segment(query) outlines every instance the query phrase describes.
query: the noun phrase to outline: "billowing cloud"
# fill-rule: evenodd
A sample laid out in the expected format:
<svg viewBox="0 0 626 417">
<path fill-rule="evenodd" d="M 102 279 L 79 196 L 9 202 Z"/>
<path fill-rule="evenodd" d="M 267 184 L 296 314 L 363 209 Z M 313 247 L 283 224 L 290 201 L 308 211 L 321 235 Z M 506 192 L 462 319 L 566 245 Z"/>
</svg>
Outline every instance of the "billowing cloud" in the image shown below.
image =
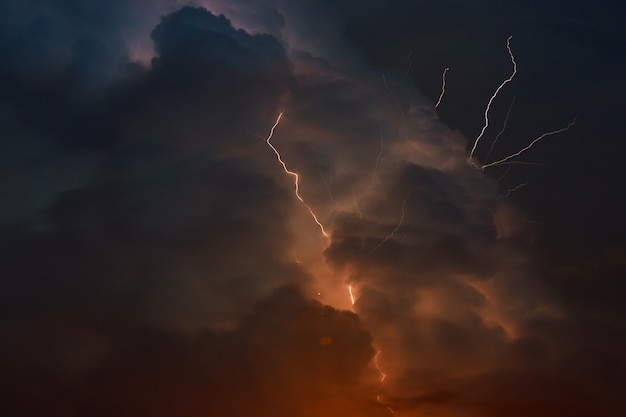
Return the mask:
<svg viewBox="0 0 626 417">
<path fill-rule="evenodd" d="M 292 287 L 278 288 L 268 299 L 261 303 L 232 330 L 217 332 L 204 331 L 192 334 L 144 328 L 120 331 L 121 341 L 110 349 L 79 384 L 57 381 L 53 390 L 44 393 L 30 392 L 30 398 L 22 395 L 5 404 L 11 412 L 20 411 L 24 415 L 44 413 L 51 415 L 111 415 L 130 416 L 147 413 L 162 416 L 219 414 L 237 416 L 256 415 L 265 416 L 357 414 L 371 416 L 384 415 L 381 405 L 375 406 L 373 399 L 377 378 L 368 365 L 374 354 L 369 333 L 363 328 L 356 314 L 337 310 L 314 301 L 303 299 L 300 293 Z"/>
<path fill-rule="evenodd" d="M 616 397 L 623 379 L 617 371 L 625 365 L 609 342 L 620 333 L 609 324 L 623 316 L 621 309 L 609 308 L 578 327 L 587 310 L 577 296 L 595 308 L 606 295 L 601 291 L 588 299 L 564 283 L 572 275 L 579 284 L 589 265 L 552 270 L 534 257 L 532 225 L 522 222 L 524 210 L 498 196 L 499 183 L 468 162 L 467 139 L 440 121 L 432 102 L 420 93 L 403 71 L 374 68 L 343 34 L 349 24 L 344 8 L 323 2 L 202 2 L 203 7 L 185 7 L 174 1 L 140 6 L 117 3 L 70 8 L 51 2 L 14 7 L 6 13 L 28 17 L 0 33 L 10 58 L 0 65 L 9 92 L 2 99 L 10 164 L 0 186 L 11 197 L 0 211 L 3 232 L 0 257 L 2 332 L 8 342 L 1 347 L 7 415 L 69 415 L 382 416 L 386 415 L 521 416 L 602 416 L 621 409 Z M 271 140 L 289 169 L 298 173 L 299 192 L 305 204 L 296 198 L 293 177 L 285 172 L 266 141 L 281 112 Z M 614 249 L 606 268 L 619 267 L 619 249 Z M 307 207 L 315 214 L 330 236 L 324 237 Z M 135 25 L 126 20 L 143 15 Z"/>
</svg>

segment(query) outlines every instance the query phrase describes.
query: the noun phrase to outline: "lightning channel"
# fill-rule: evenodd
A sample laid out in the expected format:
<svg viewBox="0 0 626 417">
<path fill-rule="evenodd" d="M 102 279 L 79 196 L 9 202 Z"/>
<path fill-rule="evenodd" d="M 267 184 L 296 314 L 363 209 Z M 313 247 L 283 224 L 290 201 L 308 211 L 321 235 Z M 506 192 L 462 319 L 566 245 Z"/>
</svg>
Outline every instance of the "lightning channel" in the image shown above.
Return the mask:
<svg viewBox="0 0 626 417">
<path fill-rule="evenodd" d="M 405 207 L 410 195 L 410 193 L 409 193 L 403 202 L 401 208 L 401 214 L 400 219 L 396 227 L 392 230 L 390 234 L 388 235 L 372 249 L 369 253 L 370 255 L 373 253 L 385 243 L 392 238 L 402 225 L 404 221 L 405 215 Z"/>
<path fill-rule="evenodd" d="M 514 165 L 509 165 L 503 174 L 497 179 L 497 183 L 500 184 L 500 183 L 509 172 L 513 166 Z"/>
<path fill-rule="evenodd" d="M 354 306 L 355 302 L 355 298 L 353 292 L 352 286 L 350 285 L 348 285 L 348 290 L 351 302 L 351 305 Z"/>
<path fill-rule="evenodd" d="M 405 113 L 403 109 L 399 99 L 395 92 L 390 88 L 387 82 L 385 75 L 383 74 L 382 76 L 383 82 L 386 88 L 394 98 L 395 99 L 395 103 L 402 117 L 405 130 L 408 134 L 409 131 Z"/>
<path fill-rule="evenodd" d="M 385 380 L 387 376 L 381 369 L 379 365 L 378 359 L 381 353 L 381 349 L 380 351 L 379 349 L 374 357 L 374 363 L 375 367 L 379 374 L 380 378 L 380 383 L 384 383 Z"/>
<path fill-rule="evenodd" d="M 382 386 L 387 376 L 382 370 L 380 367 L 379 363 L 379 359 L 378 359 L 381 353 L 381 350 L 377 350 L 377 352 L 374 357 L 374 364 L 375 368 L 379 374 L 380 377 L 379 382 Z M 379 393 L 376 397 L 377 402 L 382 405 L 384 405 L 391 414 L 395 414 L 395 411 L 388 405 L 383 402 Z"/>
<path fill-rule="evenodd" d="M 435 105 L 435 108 L 438 108 L 441 103 L 442 100 L 445 93 L 446 83 L 446 75 L 450 68 L 446 67 L 443 72 L 442 77 L 442 83 L 441 92 L 437 102 Z"/>
<path fill-rule="evenodd" d="M 299 177 L 297 173 L 289 170 L 286 164 L 283 160 L 280 153 L 276 148 L 271 142 L 273 136 L 275 131 L 281 120 L 284 112 L 280 112 L 275 122 L 271 128 L 268 136 L 266 142 L 276 155 L 278 161 L 282 166 L 285 173 L 293 177 L 294 181 L 295 194 L 297 198 L 306 208 L 320 229 L 322 235 L 327 238 L 331 237 L 326 232 L 324 227 L 312 209 L 304 200 L 301 196 L 299 192 Z"/>
<path fill-rule="evenodd" d="M 505 194 L 498 196 L 501 198 L 506 198 L 516 191 L 525 186 L 528 185 L 528 181 L 525 182 L 520 184 L 514 187 L 507 190 Z"/>
<path fill-rule="evenodd" d="M 503 81 L 491 97 L 487 105 L 484 113 L 485 123 L 480 133 L 476 139 L 475 138 L 474 144 L 470 153 L 469 160 L 473 158 L 476 148 L 480 140 L 483 136 L 489 125 L 489 113 L 492 103 L 502 89 L 505 85 L 512 81 L 515 76 L 517 72 L 517 65 L 513 54 L 510 46 L 510 42 L 513 36 L 509 36 L 507 40 L 506 46 L 513 65 L 513 69 L 512 73 L 509 78 Z"/>
<path fill-rule="evenodd" d="M 329 184 L 324 174 L 323 175 L 322 165 L 322 161 L 320 156 L 315 150 L 311 144 L 309 142 L 309 146 L 314 154 L 315 154 L 318 161 L 318 170 L 323 183 L 327 191 L 329 197 L 331 201 L 337 205 L 341 204 L 335 199 L 333 195 Z"/>
<path fill-rule="evenodd" d="M 352 193 L 352 197 L 354 206 L 358 214 L 360 219 L 364 218 L 363 217 L 363 213 L 360 209 L 354 186 L 355 185 L 351 182 L 350 184 Z"/>
<path fill-rule="evenodd" d="M 566 127 L 556 130 L 544 133 L 535 139 L 528 145 L 520 150 L 501 159 L 481 166 L 482 169 L 495 166 L 504 164 L 516 157 L 519 156 L 530 149 L 538 142 L 544 138 L 549 136 L 564 132 L 570 129 L 576 122 L 576 117 Z"/>
<path fill-rule="evenodd" d="M 378 372 L 379 376 L 379 383 L 382 385 L 387 377 L 387 376 L 382 370 L 379 364 L 379 357 L 382 351 L 378 349 L 373 359 L 374 369 Z M 391 414 L 395 414 L 395 411 L 387 404 L 383 402 L 380 394 L 377 394 L 375 398 L 378 403 L 386 407 L 386 408 Z M 354 297 L 352 285 L 348 284 L 347 286 L 352 306 L 354 306 L 355 302 L 355 297 Z"/>
<path fill-rule="evenodd" d="M 379 122 L 380 147 L 380 148 L 377 156 L 374 168 L 372 172 L 372 174 L 369 187 L 371 191 L 371 189 L 375 180 L 375 179 L 380 163 L 384 150 L 384 134 L 382 124 Z"/>
<path fill-rule="evenodd" d="M 486 157 L 485 156 L 485 160 L 488 160 L 493 150 L 495 145 L 502 134 L 505 132 L 510 115 L 516 99 L 516 96 L 514 96 L 512 101 L 508 109 L 502 128 L 495 138 L 491 145 L 490 149 Z"/>
<path fill-rule="evenodd" d="M 504 172 L 496 181 L 499 185 L 501 182 L 506 176 L 514 165 L 521 165 L 542 166 L 548 166 L 545 164 L 529 162 L 514 161 L 510 161 L 502 164 L 503 165 L 508 165 L 506 170 Z"/>
</svg>

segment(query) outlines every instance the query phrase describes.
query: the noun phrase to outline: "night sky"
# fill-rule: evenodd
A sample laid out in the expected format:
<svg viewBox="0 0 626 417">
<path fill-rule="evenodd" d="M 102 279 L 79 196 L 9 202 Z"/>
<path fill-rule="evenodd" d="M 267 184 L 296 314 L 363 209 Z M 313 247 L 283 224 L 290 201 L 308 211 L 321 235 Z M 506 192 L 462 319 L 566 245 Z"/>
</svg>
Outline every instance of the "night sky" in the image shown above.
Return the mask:
<svg viewBox="0 0 626 417">
<path fill-rule="evenodd" d="M 534 0 L 196 0 L 25 0 L 0 3 L 0 415 L 79 417 L 390 417 L 626 417 L 626 193 L 624 115 L 626 104 L 626 6 L 611 0 L 538 1 Z M 514 69 L 507 47 L 508 36 L 518 71 L 492 101 L 485 132 L 469 157 L 485 123 L 486 104 Z M 543 134 L 563 129 L 575 120 L 571 128 L 544 138 L 507 163 L 481 169 L 524 148 Z M 443 70 L 449 68 L 441 104 Z"/>
</svg>

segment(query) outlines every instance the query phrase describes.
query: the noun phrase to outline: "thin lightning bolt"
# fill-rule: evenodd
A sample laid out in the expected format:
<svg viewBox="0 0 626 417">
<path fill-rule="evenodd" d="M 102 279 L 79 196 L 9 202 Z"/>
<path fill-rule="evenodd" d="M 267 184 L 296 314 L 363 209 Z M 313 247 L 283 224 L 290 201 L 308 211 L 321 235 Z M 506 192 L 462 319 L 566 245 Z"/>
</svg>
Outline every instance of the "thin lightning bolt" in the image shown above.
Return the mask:
<svg viewBox="0 0 626 417">
<path fill-rule="evenodd" d="M 514 192 L 527 185 L 528 185 L 528 181 L 525 182 L 507 190 L 508 191 L 504 194 L 499 196 L 501 198 L 505 198 L 507 197 Z"/>
<path fill-rule="evenodd" d="M 499 93 L 502 88 L 513 79 L 517 72 L 517 65 L 513 54 L 510 45 L 510 40 L 513 38 L 510 35 L 507 40 L 507 49 L 513 64 L 513 70 L 511 76 L 501 83 L 501 84 L 496 90 L 490 99 L 485 110 L 484 115 L 485 119 L 485 123 L 479 135 L 476 139 L 474 143 L 473 147 L 470 153 L 469 160 L 473 157 L 474 153 L 479 142 L 489 125 L 489 120 L 488 116 L 491 105 L 493 101 Z"/>
<path fill-rule="evenodd" d="M 379 374 L 380 378 L 379 382 L 380 382 L 381 386 L 383 384 L 387 376 L 382 370 L 379 365 L 379 363 L 378 359 L 381 353 L 381 349 L 380 351 L 379 349 L 374 357 L 374 364 L 375 368 Z M 381 404 L 382 405 L 384 405 L 391 414 L 395 414 L 395 411 L 388 405 L 384 403 L 383 402 L 379 393 L 376 397 L 377 402 Z"/>
<path fill-rule="evenodd" d="M 499 184 L 509 172 L 513 166 L 514 165 L 509 165 L 503 174 L 497 179 L 497 183 Z"/>
<path fill-rule="evenodd" d="M 403 110 L 397 95 L 396 94 L 389 86 L 386 79 L 385 75 L 383 74 L 382 76 L 383 82 L 386 88 L 391 94 L 394 97 L 396 105 L 402 117 L 405 129 L 408 134 L 408 126 L 405 114 Z"/>
<path fill-rule="evenodd" d="M 445 93 L 446 81 L 446 74 L 449 70 L 451 68 L 447 67 L 446 67 L 443 72 L 442 77 L 442 82 L 441 93 L 436 104 L 435 103 L 435 108 L 438 108 L 442 100 Z"/>
<path fill-rule="evenodd" d="M 387 376 L 382 370 L 379 364 L 378 359 L 381 353 L 380 348 L 375 355 L 373 360 L 374 366 L 380 377 L 379 382 L 382 385 L 387 377 Z M 391 414 L 395 414 L 395 411 L 388 405 L 383 402 L 380 394 L 376 394 L 376 400 L 379 404 L 384 405 Z M 347 286 L 352 306 L 354 306 L 355 302 L 355 298 L 353 294 L 353 290 L 352 285 L 348 284 Z"/>
<path fill-rule="evenodd" d="M 499 138 L 504 132 L 506 129 L 508 121 L 510 117 L 511 111 L 513 107 L 515 102 L 516 96 L 514 96 L 512 101 L 507 112 L 506 117 L 504 121 L 503 126 L 499 133 L 496 136 L 485 159 L 486 160 L 488 160 L 493 150 L 495 145 Z"/>
<path fill-rule="evenodd" d="M 548 165 L 544 163 L 531 162 L 519 161 L 507 161 L 497 165 L 521 165 L 536 166 L 540 166 L 545 167 Z"/>
<path fill-rule="evenodd" d="M 402 204 L 401 209 L 401 216 L 398 225 L 393 229 L 391 233 L 387 236 L 377 245 L 368 253 L 371 254 L 384 244 L 386 242 L 391 239 L 400 228 L 402 226 L 405 216 L 405 207 L 407 202 L 410 195 L 409 193 L 405 199 Z"/>
<path fill-rule="evenodd" d="M 354 206 L 361 220 L 363 218 L 363 214 L 359 207 L 358 202 L 356 195 L 355 189 L 354 188 L 354 184 L 351 182 L 352 197 Z"/>
<path fill-rule="evenodd" d="M 505 163 L 511 159 L 517 157 L 531 148 L 538 142 L 542 139 L 548 136 L 557 134 L 566 131 L 572 127 L 576 123 L 576 118 L 570 123 L 570 124 L 563 128 L 542 134 L 531 142 L 530 144 L 518 151 L 508 156 L 497 161 L 482 165 L 481 168 L 483 169 L 494 166 L 501 165 Z"/>
<path fill-rule="evenodd" d="M 301 203 L 305 206 L 325 237 L 329 239 L 329 235 L 326 232 L 323 226 L 311 208 L 302 198 L 299 193 L 299 177 L 297 173 L 289 170 L 286 165 L 277 149 L 275 148 L 271 142 L 273 136 L 276 128 L 280 122 L 284 112 L 280 112 L 274 124 L 271 129 L 266 141 L 268 145 L 274 152 L 276 156 L 278 161 L 282 166 L 285 172 L 286 173 L 294 178 L 295 195 Z"/>
<path fill-rule="evenodd" d="M 496 182 L 499 184 L 509 172 L 513 166 L 519 164 L 523 165 L 544 166 L 544 167 L 547 165 L 538 163 L 526 162 L 512 161 L 514 162 L 507 162 L 501 165 L 508 165 L 508 166 L 504 173 L 498 178 Z M 517 164 L 513 163 L 515 162 L 519 162 Z"/>
<path fill-rule="evenodd" d="M 329 185 L 323 173 L 322 168 L 322 161 L 320 156 L 315 150 L 311 144 L 309 142 L 309 146 L 314 154 L 316 155 L 318 162 L 318 170 L 321 178 L 326 189 L 328 193 L 328 195 L 331 201 L 337 205 L 341 204 L 334 197 L 331 190 Z"/>
<path fill-rule="evenodd" d="M 374 181 L 377 173 L 384 150 L 384 134 L 382 126 L 383 125 L 379 123 L 380 141 L 380 149 L 376 159 L 376 161 L 372 174 L 370 182 L 370 187 L 369 185 L 370 191 L 373 186 Z"/>
<path fill-rule="evenodd" d="M 381 369 L 379 365 L 378 359 L 382 351 L 378 350 L 374 358 L 374 363 L 376 368 L 379 373 L 380 377 L 380 383 L 384 383 L 385 380 L 387 376 Z"/>
</svg>

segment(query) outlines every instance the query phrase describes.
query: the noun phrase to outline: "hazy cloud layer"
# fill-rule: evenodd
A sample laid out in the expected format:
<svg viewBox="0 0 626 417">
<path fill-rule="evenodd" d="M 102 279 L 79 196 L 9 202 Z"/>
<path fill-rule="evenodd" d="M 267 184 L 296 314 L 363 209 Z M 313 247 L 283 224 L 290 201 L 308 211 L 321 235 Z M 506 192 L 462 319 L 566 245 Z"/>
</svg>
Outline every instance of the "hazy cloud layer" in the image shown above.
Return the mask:
<svg viewBox="0 0 626 417">
<path fill-rule="evenodd" d="M 421 94 L 404 72 L 367 65 L 358 21 L 373 11 L 345 2 L 205 2 L 202 7 L 183 7 L 175 1 L 151 4 L 38 2 L 6 7 L 0 41 L 7 57 L 2 62 L 3 176 L 0 187 L 6 197 L 0 206 L 0 297 L 4 407 L 6 415 L 305 416 L 385 415 L 456 416 L 610 416 L 625 411 L 619 395 L 624 386 L 624 312 L 618 295 L 606 286 L 623 267 L 623 250 L 616 246 L 583 256 L 566 266 L 537 255 L 536 227 L 524 221 L 525 210 L 498 196 L 502 185 L 468 162 L 467 138 L 440 121 L 433 103 Z M 294 194 L 294 178 L 284 171 L 266 140 L 280 112 L 284 112 L 271 140 L 289 168 L 299 174 L 299 193 L 330 235 L 327 240 L 304 204 Z"/>
</svg>

